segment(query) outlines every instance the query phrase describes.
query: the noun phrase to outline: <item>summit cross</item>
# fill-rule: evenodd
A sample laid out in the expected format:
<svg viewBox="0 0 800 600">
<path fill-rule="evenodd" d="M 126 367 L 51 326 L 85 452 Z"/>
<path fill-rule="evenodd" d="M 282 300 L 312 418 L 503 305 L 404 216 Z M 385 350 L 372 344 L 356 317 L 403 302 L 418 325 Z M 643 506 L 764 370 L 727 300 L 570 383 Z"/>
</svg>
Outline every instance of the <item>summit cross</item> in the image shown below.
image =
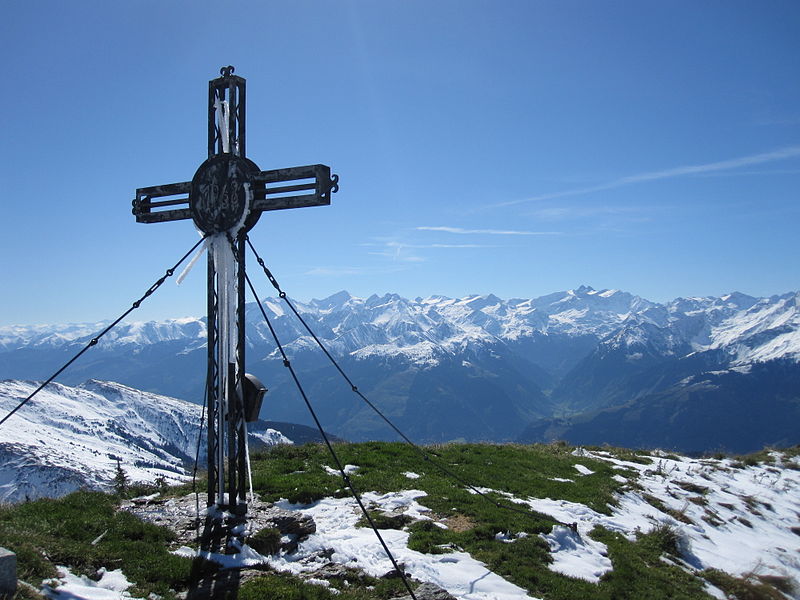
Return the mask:
<svg viewBox="0 0 800 600">
<path fill-rule="evenodd" d="M 234 74 L 234 66 L 220 69 L 221 76 L 208 82 L 208 156 L 189 181 L 137 189 L 132 211 L 139 223 L 153 223 L 190 219 L 206 238 L 207 262 L 207 305 L 208 366 L 206 378 L 208 445 L 208 515 L 205 532 L 217 531 L 202 537 L 205 549 L 221 541 L 219 532 L 232 532 L 246 520 L 247 423 L 257 419 L 265 389 L 256 378 L 245 373 L 245 242 L 247 234 L 265 211 L 329 205 L 331 193 L 338 191 L 338 175 L 331 176 L 330 167 L 320 164 L 263 171 L 246 156 L 245 116 L 246 100 L 245 79 Z M 236 552 L 236 544 L 229 542 L 225 551 Z"/>
</svg>

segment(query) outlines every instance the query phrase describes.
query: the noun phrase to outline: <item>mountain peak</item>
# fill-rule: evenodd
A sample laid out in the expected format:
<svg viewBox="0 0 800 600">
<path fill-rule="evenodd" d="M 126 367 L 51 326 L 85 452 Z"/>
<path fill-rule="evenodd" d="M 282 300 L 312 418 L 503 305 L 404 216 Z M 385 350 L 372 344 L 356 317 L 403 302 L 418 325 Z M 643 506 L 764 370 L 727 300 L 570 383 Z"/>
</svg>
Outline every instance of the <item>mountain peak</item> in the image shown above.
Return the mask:
<svg viewBox="0 0 800 600">
<path fill-rule="evenodd" d="M 758 299 L 737 291 L 736 291 L 720 296 L 720 300 L 726 303 L 731 304 L 740 309 L 747 309 L 757 303 Z"/>
<path fill-rule="evenodd" d="M 349 292 L 342 290 L 327 297 L 321 300 L 312 300 L 313 304 L 323 309 L 339 308 L 353 298 Z"/>
<path fill-rule="evenodd" d="M 591 293 L 595 291 L 593 287 L 586 285 L 582 285 L 573 292 L 577 295 L 582 295 Z"/>
<path fill-rule="evenodd" d="M 475 310 L 479 310 L 486 307 L 499 305 L 503 303 L 503 301 L 492 293 L 487 295 L 472 295 L 468 296 L 464 299 L 464 303 L 468 305 Z"/>
</svg>

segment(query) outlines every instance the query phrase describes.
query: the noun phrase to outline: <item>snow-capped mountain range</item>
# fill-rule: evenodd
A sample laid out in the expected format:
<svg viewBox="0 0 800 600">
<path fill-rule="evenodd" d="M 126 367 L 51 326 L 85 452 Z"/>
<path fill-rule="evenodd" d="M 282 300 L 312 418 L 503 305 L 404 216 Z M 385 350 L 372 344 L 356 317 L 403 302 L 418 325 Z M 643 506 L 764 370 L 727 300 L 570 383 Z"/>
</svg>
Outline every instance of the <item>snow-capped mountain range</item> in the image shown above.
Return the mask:
<svg viewBox="0 0 800 600">
<path fill-rule="evenodd" d="M 112 486 L 119 467 L 130 482 L 152 482 L 161 477 L 169 485 L 187 480 L 191 473 L 197 449 L 201 412 L 201 406 L 184 401 L 139 391 L 120 384 L 91 380 L 75 388 L 56 383 L 48 385 L 0 428 L 0 502 L 11 502 L 42 497 L 57 497 L 80 488 L 107 489 Z M 0 410 L 5 415 L 39 386 L 32 382 L 7 380 L 0 382 Z M 251 443 L 266 445 L 292 443 L 285 435 L 259 422 L 248 432 Z M 200 465 L 205 459 L 205 435 L 200 442 Z"/>
<path fill-rule="evenodd" d="M 731 362 L 738 365 L 787 357 L 800 361 L 800 291 L 760 299 L 736 292 L 720 297 L 679 298 L 661 305 L 620 290 L 595 290 L 587 285 L 533 299 L 501 299 L 491 294 L 455 299 L 439 296 L 408 300 L 396 294 L 358 298 L 343 291 L 322 300 L 292 301 L 301 313 L 312 320 L 316 331 L 332 351 L 359 357 L 379 355 L 402 356 L 420 364 L 435 362 L 443 353 L 458 353 L 471 346 L 513 341 L 538 335 L 591 335 L 609 344 L 633 346 L 651 340 L 658 331 L 665 352 L 687 345 L 696 352 L 722 348 L 733 357 Z M 136 348 L 160 343 L 183 342 L 186 352 L 205 345 L 205 318 L 184 318 L 153 322 L 123 323 L 101 340 L 99 346 Z M 0 327 L 0 351 L 8 352 L 24 349 L 53 348 L 84 343 L 108 323 L 99 322 L 62 325 L 21 325 Z M 278 298 L 265 298 L 263 304 L 289 349 L 313 347 L 313 341 Z M 273 343 L 255 304 L 248 304 L 249 344 Z"/>
<path fill-rule="evenodd" d="M 588 414 L 645 400 L 655 394 L 677 395 L 711 377 L 726 379 L 709 384 L 717 389 L 743 382 L 751 370 L 775 372 L 776 365 L 793 375 L 800 365 L 800 293 L 795 292 L 760 299 L 736 292 L 720 297 L 682 298 L 659 304 L 620 290 L 597 290 L 583 286 L 537 298 L 504 300 L 490 294 L 456 299 L 439 296 L 411 299 L 392 294 L 359 298 L 342 291 L 322 300 L 292 301 L 326 346 L 358 380 L 359 388 L 421 441 L 515 439 L 537 420 Z M 202 392 L 205 355 L 205 322 L 201 317 L 152 322 L 120 324 L 61 379 L 70 384 L 97 377 L 199 402 Z M 351 439 L 389 436 L 382 426 L 353 400 L 306 331 L 280 299 L 267 297 L 262 303 L 300 375 L 306 377 L 331 430 Z M 104 324 L 0 327 L 0 377 L 43 379 L 86 343 Z M 263 414 L 278 420 L 309 423 L 302 406 L 295 401 L 274 342 L 256 304 L 247 305 L 248 368 L 271 388 Z M 754 395 L 750 402 L 755 408 L 764 400 Z M 785 390 L 779 384 L 773 393 L 784 398 Z M 769 435 L 752 443 L 769 442 Z"/>
</svg>

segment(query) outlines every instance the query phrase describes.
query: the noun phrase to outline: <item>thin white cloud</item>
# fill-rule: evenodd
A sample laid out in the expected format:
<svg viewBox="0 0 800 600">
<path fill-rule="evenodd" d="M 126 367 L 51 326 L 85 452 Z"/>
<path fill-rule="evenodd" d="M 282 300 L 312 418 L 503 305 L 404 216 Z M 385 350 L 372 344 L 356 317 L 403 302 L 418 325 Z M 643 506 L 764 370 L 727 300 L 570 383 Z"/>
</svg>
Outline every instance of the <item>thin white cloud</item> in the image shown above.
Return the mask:
<svg viewBox="0 0 800 600">
<path fill-rule="evenodd" d="M 381 243 L 375 243 L 373 242 L 360 244 L 361 246 L 370 247 L 404 248 L 417 249 L 471 249 L 492 248 L 497 247 L 496 245 L 468 243 L 462 244 L 435 243 L 425 244 L 406 243 L 395 241 L 388 241 Z"/>
<path fill-rule="evenodd" d="M 404 271 L 409 268 L 405 266 L 397 265 L 397 266 L 382 268 L 343 267 L 315 267 L 305 272 L 304 275 L 315 276 L 330 276 L 334 277 L 347 276 L 371 276 L 395 273 Z"/>
<path fill-rule="evenodd" d="M 317 276 L 344 276 L 361 275 L 365 273 L 364 269 L 356 267 L 315 267 L 305 272 L 304 275 Z"/>
<path fill-rule="evenodd" d="M 414 255 L 404 255 L 400 253 L 400 248 L 396 248 L 398 249 L 392 251 L 378 252 L 368 252 L 368 254 L 377 256 L 381 256 L 389 258 L 394 261 L 403 262 L 423 262 L 427 259 Z"/>
<path fill-rule="evenodd" d="M 440 249 L 461 249 L 484 248 L 491 248 L 496 246 L 476 244 L 447 244 L 439 243 L 423 244 L 407 243 L 394 240 L 387 240 L 380 243 L 363 243 L 362 246 L 381 248 L 367 253 L 371 255 L 384 257 L 390 259 L 394 262 L 405 263 L 417 263 L 426 262 L 427 258 L 416 253 L 417 250 Z"/>
<path fill-rule="evenodd" d="M 509 201 L 491 205 L 493 207 L 499 207 L 586 194 L 622 187 L 639 183 L 661 180 L 691 175 L 698 175 L 728 171 L 744 167 L 792 158 L 800 155 L 800 146 L 790 146 L 770 152 L 763 153 L 732 159 L 696 165 L 689 165 L 628 176 L 593 186 L 578 188 L 540 195 L 523 199 Z"/>
<path fill-rule="evenodd" d="M 481 248 L 494 247 L 492 246 L 477 244 L 445 244 L 441 243 L 423 244 L 411 244 L 399 242 L 387 242 L 387 247 L 398 248 L 425 249 L 438 248 L 451 249 L 474 248 Z"/>
<path fill-rule="evenodd" d="M 555 221 L 564 220 L 585 219 L 599 217 L 608 217 L 630 221 L 648 220 L 652 218 L 644 214 L 645 209 L 640 206 L 564 206 L 560 205 L 535 209 L 526 214 L 541 220 Z"/>
<path fill-rule="evenodd" d="M 536 231 L 514 230 L 478 229 L 469 229 L 457 227 L 443 226 L 418 226 L 415 230 L 428 231 L 437 231 L 458 234 L 480 234 L 495 235 L 518 236 L 553 235 L 560 235 L 561 232 L 544 232 Z"/>
</svg>

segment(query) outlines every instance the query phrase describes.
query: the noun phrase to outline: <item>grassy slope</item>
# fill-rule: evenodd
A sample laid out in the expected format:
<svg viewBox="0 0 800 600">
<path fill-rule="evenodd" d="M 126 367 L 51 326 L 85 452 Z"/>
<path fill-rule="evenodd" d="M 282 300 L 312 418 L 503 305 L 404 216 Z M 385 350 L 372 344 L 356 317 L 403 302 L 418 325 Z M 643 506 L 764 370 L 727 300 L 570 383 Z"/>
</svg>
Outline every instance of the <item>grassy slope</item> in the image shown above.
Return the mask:
<svg viewBox="0 0 800 600">
<path fill-rule="evenodd" d="M 559 575 L 546 568 L 550 560 L 547 544 L 535 534 L 550 531 L 555 521 L 544 515 L 527 515 L 504 510 L 458 486 L 410 447 L 392 443 L 337 444 L 342 463 L 360 466 L 353 480 L 360 491 L 388 492 L 415 487 L 429 494 L 420 501 L 440 517 L 454 519 L 467 526 L 445 531 L 422 523 L 411 525 L 410 545 L 418 551 L 445 552 L 447 546 L 461 548 L 510 581 L 528 590 L 531 595 L 553 600 L 649 598 L 707 599 L 701 579 L 661 559 L 675 550 L 675 541 L 668 528 L 641 535 L 634 543 L 599 527 L 591 535 L 607 545 L 614 570 L 595 584 Z M 0 541 L 18 554 L 19 578 L 35 585 L 55 574 L 54 565 L 69 565 L 73 571 L 93 576 L 99 567 L 120 568 L 136 586 L 129 591 L 135 596 L 144 597 L 153 592 L 169 599 L 187 586 L 192 562 L 169 553 L 174 541 L 170 532 L 114 510 L 119 497 L 80 491 L 59 500 L 43 500 L 0 509 Z M 433 449 L 444 464 L 472 485 L 505 491 L 520 497 L 560 498 L 584 504 L 600 512 L 608 512 L 616 493 L 627 485 L 611 478 L 620 472 L 606 463 L 571 455 L 572 447 L 553 443 L 549 445 L 449 445 Z M 321 466 L 334 466 L 325 448 L 317 444 L 298 447 L 279 447 L 253 458 L 254 489 L 268 500 L 286 498 L 294 502 L 309 502 L 327 496 L 345 496 L 341 478 L 328 474 Z M 404 595 L 398 580 L 379 581 L 354 575 L 338 595 L 288 576 L 273 574 L 244 583 L 239 598 L 257 598 L 366 600 Z M 496 532 L 527 532 L 532 535 L 508 545 L 495 539 Z M 594 470 L 593 476 L 575 477 L 577 462 Z M 725 580 L 731 590 L 747 582 Z M 403 473 L 410 470 L 421 476 L 411 481 Z M 554 477 L 574 479 L 574 483 L 553 482 Z M 773 598 L 739 593 L 730 597 Z M 627 461 L 635 457 L 634 453 L 619 451 Z"/>
</svg>

